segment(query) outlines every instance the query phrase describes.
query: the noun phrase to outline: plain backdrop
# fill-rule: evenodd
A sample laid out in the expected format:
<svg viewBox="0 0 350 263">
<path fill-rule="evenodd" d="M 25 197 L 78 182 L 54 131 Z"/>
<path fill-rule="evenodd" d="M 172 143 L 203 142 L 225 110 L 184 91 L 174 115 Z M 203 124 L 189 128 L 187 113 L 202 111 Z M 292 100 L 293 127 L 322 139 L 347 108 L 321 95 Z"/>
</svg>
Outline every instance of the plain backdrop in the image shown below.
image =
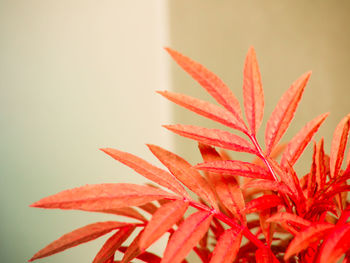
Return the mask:
<svg viewBox="0 0 350 263">
<path fill-rule="evenodd" d="M 173 90 L 211 101 L 207 94 L 168 58 L 162 47 L 170 46 L 200 62 L 219 75 L 232 89 L 241 102 L 242 72 L 245 55 L 251 44 L 256 49 L 265 91 L 265 122 L 279 98 L 294 80 L 307 70 L 314 71 L 290 131 L 284 139 L 290 139 L 307 121 L 324 112 L 332 113 L 320 131 L 325 137 L 328 150 L 334 128 L 341 118 L 350 111 L 349 103 L 350 19 L 350 6 L 348 1 L 305 1 L 167 0 L 105 0 L 101 1 L 63 0 L 0 0 L 0 123 L 1 127 L 0 174 L 1 230 L 0 249 L 1 261 L 9 263 L 25 262 L 37 251 L 64 233 L 98 220 L 109 220 L 113 217 L 72 211 L 41 210 L 27 207 L 33 202 L 62 190 L 87 184 L 113 182 L 147 182 L 141 176 L 114 161 L 97 149 L 101 147 L 113 147 L 136 154 L 158 165 L 145 146 L 145 143 L 153 143 L 175 151 L 195 164 L 200 158 L 194 142 L 175 136 L 161 128 L 161 124 L 180 123 L 217 127 L 155 95 L 155 90 Z M 91 262 L 105 238 L 93 242 L 40 261 L 42 262 Z M 159 243 L 151 249 L 161 254 L 165 244 Z M 300 161 L 297 168 L 303 172 L 309 170 Z M 263 139 L 264 123 L 258 137 Z M 198 262 L 194 256 L 189 262 Z M 305 159 L 308 164 L 310 156 L 306 155 Z"/>
</svg>

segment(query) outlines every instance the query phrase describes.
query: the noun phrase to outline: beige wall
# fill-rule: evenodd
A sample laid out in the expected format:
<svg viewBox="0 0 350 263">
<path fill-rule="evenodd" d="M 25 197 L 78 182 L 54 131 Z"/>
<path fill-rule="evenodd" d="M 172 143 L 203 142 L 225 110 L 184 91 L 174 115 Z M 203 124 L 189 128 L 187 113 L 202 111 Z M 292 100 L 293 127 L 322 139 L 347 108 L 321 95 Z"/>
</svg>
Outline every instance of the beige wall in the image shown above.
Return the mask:
<svg viewBox="0 0 350 263">
<path fill-rule="evenodd" d="M 165 2 L 160 0 L 76 1 L 12 1 L 0 1 L 0 89 L 1 163 L 0 167 L 1 237 L 0 246 L 1 262 L 24 262 L 38 250 L 66 232 L 97 220 L 110 220 L 115 217 L 68 211 L 53 211 L 28 208 L 29 204 L 43 197 L 65 189 L 90 183 L 119 182 L 146 182 L 141 176 L 119 164 L 97 149 L 101 147 L 113 147 L 140 155 L 149 160 L 155 161 L 148 152 L 145 143 L 156 143 L 165 147 L 171 147 L 170 134 L 161 128 L 161 124 L 169 122 L 169 104 L 154 91 L 168 88 L 165 54 L 162 47 L 167 44 L 166 35 L 167 24 Z M 82 246 L 41 261 L 46 262 L 90 262 L 102 243 L 102 240 Z"/>
</svg>

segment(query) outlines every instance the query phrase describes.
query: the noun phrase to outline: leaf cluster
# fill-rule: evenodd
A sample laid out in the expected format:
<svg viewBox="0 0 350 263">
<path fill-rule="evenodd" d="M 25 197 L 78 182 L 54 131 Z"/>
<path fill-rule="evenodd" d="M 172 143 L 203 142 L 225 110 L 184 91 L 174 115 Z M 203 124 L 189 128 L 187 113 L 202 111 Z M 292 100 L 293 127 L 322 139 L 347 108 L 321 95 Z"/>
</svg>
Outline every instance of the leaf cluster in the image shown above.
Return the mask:
<svg viewBox="0 0 350 263">
<path fill-rule="evenodd" d="M 322 114 L 311 120 L 287 143 L 280 143 L 293 118 L 311 74 L 307 72 L 299 77 L 282 96 L 268 120 L 265 130 L 264 149 L 256 137 L 262 122 L 264 110 L 264 96 L 259 68 L 254 48 L 250 48 L 245 61 L 243 78 L 244 118 L 240 104 L 236 97 L 222 80 L 200 64 L 174 50 L 167 48 L 168 52 L 178 65 L 196 80 L 219 104 L 215 104 L 185 95 L 166 91 L 158 92 L 165 98 L 195 113 L 231 128 L 235 133 L 223 130 L 187 125 L 164 125 L 165 128 L 177 134 L 197 141 L 203 162 L 194 166 L 176 154 L 155 145 L 148 145 L 149 149 L 166 169 L 159 168 L 132 154 L 109 148 L 101 149 L 105 153 L 155 183 L 157 185 L 113 184 L 87 185 L 58 193 L 35 202 L 32 207 L 55 209 L 79 210 L 111 214 L 131 218 L 133 222 L 106 221 L 87 225 L 62 236 L 35 254 L 29 261 L 40 259 L 92 240 L 107 234 L 112 233 L 93 259 L 93 263 L 133 262 L 137 261 L 155 263 L 176 263 L 187 262 L 186 257 L 192 249 L 203 263 L 256 262 L 306 262 L 333 263 L 343 257 L 345 262 L 350 262 L 350 209 L 347 193 L 350 189 L 347 181 L 350 177 L 350 152 L 344 159 L 350 126 L 350 113 L 341 120 L 334 131 L 329 155 L 325 152 L 323 138 L 317 142 L 312 139 L 329 113 Z M 293 168 L 308 144 L 313 144 L 313 155 L 309 170 L 302 176 L 298 176 Z M 162 257 L 149 252 L 148 248 L 163 235 L 169 235 L 167 245 Z M 253 157 L 251 162 L 230 159 L 227 150 L 248 153 Z M 128 246 L 126 242 L 133 233 L 135 237 Z M 185 214 L 189 207 L 196 208 L 189 215 Z M 196 198 L 191 197 L 188 191 L 194 193 Z"/>
</svg>

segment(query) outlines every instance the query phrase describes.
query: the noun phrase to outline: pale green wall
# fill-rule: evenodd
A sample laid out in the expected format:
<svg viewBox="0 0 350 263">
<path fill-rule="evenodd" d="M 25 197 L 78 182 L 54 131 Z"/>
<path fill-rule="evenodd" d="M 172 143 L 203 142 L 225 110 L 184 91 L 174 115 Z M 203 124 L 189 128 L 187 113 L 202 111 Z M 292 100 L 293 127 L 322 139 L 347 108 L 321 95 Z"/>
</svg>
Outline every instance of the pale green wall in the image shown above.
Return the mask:
<svg viewBox="0 0 350 263">
<path fill-rule="evenodd" d="M 1 131 L 0 200 L 1 204 L 0 223 L 0 248 L 1 262 L 12 263 L 24 262 L 40 249 L 64 233 L 97 220 L 112 220 L 112 216 L 92 215 L 82 212 L 42 210 L 27 207 L 33 202 L 62 190 L 90 183 L 121 182 L 144 183 L 144 178 L 118 163 L 97 149 L 101 147 L 114 147 L 137 154 L 153 161 L 144 143 L 157 143 L 165 147 L 171 147 L 170 134 L 161 128 L 161 124 L 169 122 L 169 104 L 154 91 L 167 88 L 164 45 L 167 45 L 166 34 L 165 6 L 162 1 L 121 0 L 115 1 L 77 1 L 65 0 L 21 1 L 0 1 L 0 121 Z M 91 262 L 105 238 L 40 261 L 45 262 Z"/>
</svg>

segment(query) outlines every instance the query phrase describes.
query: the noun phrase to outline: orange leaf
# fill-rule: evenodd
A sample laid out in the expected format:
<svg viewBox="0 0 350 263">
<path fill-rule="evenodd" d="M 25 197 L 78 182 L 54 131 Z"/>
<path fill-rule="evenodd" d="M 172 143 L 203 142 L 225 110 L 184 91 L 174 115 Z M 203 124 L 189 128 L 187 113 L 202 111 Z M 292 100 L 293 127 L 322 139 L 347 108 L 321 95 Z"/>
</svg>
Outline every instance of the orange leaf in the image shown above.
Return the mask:
<svg viewBox="0 0 350 263">
<path fill-rule="evenodd" d="M 93 263 L 106 263 L 104 262 L 111 258 L 110 257 L 114 255 L 115 252 L 122 244 L 131 234 L 134 231 L 135 227 L 131 226 L 126 227 L 122 228 L 108 239 L 95 257 L 93 261 Z"/>
<path fill-rule="evenodd" d="M 211 221 L 214 216 L 209 212 L 200 211 L 193 214 L 186 219 L 172 235 L 165 250 L 163 258 L 161 263 L 180 263 L 200 240 L 208 230 Z"/>
<path fill-rule="evenodd" d="M 246 133 L 247 129 L 242 120 L 238 120 L 235 115 L 234 115 L 229 111 L 224 108 L 208 102 L 204 101 L 182 94 L 175 93 L 167 91 L 159 91 L 157 92 L 171 101 L 196 113 L 210 119 L 225 125 L 234 129 L 236 129 Z"/>
<path fill-rule="evenodd" d="M 271 115 L 267 123 L 266 127 L 265 136 L 266 150 L 266 154 L 269 155 L 271 151 L 278 143 L 284 134 L 294 116 L 297 107 L 307 83 L 310 77 L 311 72 L 307 72 L 295 81 L 288 90 L 284 93 Z"/>
<path fill-rule="evenodd" d="M 166 204 L 160 207 L 153 215 L 151 219 L 145 228 L 140 240 L 139 244 L 141 251 L 146 249 L 157 240 L 177 222 L 180 220 L 186 211 L 190 203 L 182 201 L 178 200 L 179 201 L 174 201 Z"/>
<path fill-rule="evenodd" d="M 151 151 L 169 170 L 173 175 L 192 191 L 216 208 L 217 208 L 216 199 L 215 195 L 213 191 L 208 183 L 197 170 L 192 167 L 187 161 L 177 155 L 158 146 L 152 145 L 147 145 Z"/>
<path fill-rule="evenodd" d="M 341 168 L 342 163 L 349 133 L 350 125 L 350 114 L 347 115 L 347 116 L 343 118 L 339 124 L 337 126 L 334 132 L 331 148 L 330 161 L 330 167 L 331 177 L 337 177 Z"/>
<path fill-rule="evenodd" d="M 99 184 L 95 185 L 87 185 L 80 187 L 63 191 L 59 193 L 42 199 L 31 205 L 31 207 L 67 209 L 72 209 L 89 211 L 104 210 L 141 205 L 154 200 L 165 198 L 178 199 L 179 197 L 162 190 L 151 187 L 132 184 Z"/>
<path fill-rule="evenodd" d="M 129 153 L 124 152 L 114 149 L 109 148 L 101 149 L 101 150 L 116 160 L 128 166 L 134 170 L 138 173 L 151 180 L 183 196 L 189 197 L 187 193 L 183 187 L 177 180 L 176 178 L 164 170 L 154 166 L 142 159 Z"/>
<path fill-rule="evenodd" d="M 242 233 L 239 231 L 235 230 L 231 228 L 232 229 L 227 229 L 220 237 L 216 245 L 211 258 L 210 263 L 230 263 L 234 261 L 239 250 L 242 238 Z"/>
<path fill-rule="evenodd" d="M 217 129 L 211 129 L 189 125 L 183 125 L 180 124 L 176 125 L 164 125 L 164 127 L 173 132 L 181 136 L 196 140 L 199 142 L 210 145 L 224 148 L 240 152 L 246 152 L 250 153 L 257 154 L 255 149 L 249 142 L 242 138 L 236 135 L 229 132 Z"/>
<path fill-rule="evenodd" d="M 314 223 L 314 224 L 302 231 L 297 235 L 294 238 L 289 245 L 284 256 L 284 260 L 288 260 L 292 255 L 296 254 L 305 249 L 309 247 L 309 245 L 315 242 L 318 242 L 322 240 L 324 235 L 326 235 L 333 227 L 334 229 L 334 225 L 327 223 Z"/>
<path fill-rule="evenodd" d="M 195 168 L 206 171 L 218 173 L 220 174 L 235 175 L 254 178 L 271 179 L 272 178 L 268 170 L 258 165 L 252 164 L 252 163 L 235 160 L 227 160 L 225 161 L 218 161 L 201 163 L 196 165 Z"/>
<path fill-rule="evenodd" d="M 137 257 L 137 256 L 141 254 L 141 250 L 139 247 L 139 242 L 144 230 L 142 230 L 134 239 L 124 252 L 123 250 L 124 255 L 120 263 L 128 263 L 133 259 Z M 119 250 L 121 249 L 120 247 Z"/>
<path fill-rule="evenodd" d="M 160 263 L 161 259 L 160 257 L 152 253 L 146 251 L 136 256 L 136 258 L 144 262 L 151 263 Z M 123 246 L 118 249 L 118 250 L 124 253 L 127 253 L 125 252 L 129 249 L 128 248 Z M 113 261 L 116 263 L 118 261 Z M 121 263 L 123 262 L 121 262 L 119 261 Z"/>
<path fill-rule="evenodd" d="M 344 224 L 346 225 L 336 226 L 332 232 L 324 241 L 320 250 L 318 263 L 336 263 L 345 252 L 349 251 L 350 247 L 350 225 L 348 224 Z"/>
<path fill-rule="evenodd" d="M 264 105 L 264 98 L 260 72 L 257 61 L 255 51 L 253 47 L 251 47 L 248 52 L 245 62 L 244 71 L 243 88 L 244 104 L 245 112 L 250 128 L 251 133 L 255 136 L 260 126 L 263 117 Z"/>
<path fill-rule="evenodd" d="M 270 208 L 275 207 L 281 204 L 283 204 L 282 200 L 276 195 L 263 195 L 263 196 L 256 198 L 252 200 L 246 204 L 245 211 L 247 214 L 250 213 L 256 212 Z"/>
<path fill-rule="evenodd" d="M 101 222 L 90 224 L 81 228 L 75 230 L 71 232 L 64 235 L 36 253 L 29 261 L 33 261 L 37 259 L 49 256 L 60 252 L 83 243 L 88 242 L 108 233 L 112 230 L 130 225 L 131 224 L 118 222 L 110 221 L 105 222 Z"/>
<path fill-rule="evenodd" d="M 237 99 L 230 89 L 227 86 L 220 78 L 198 63 L 183 55 L 176 51 L 166 47 L 166 50 L 179 65 L 181 67 L 195 79 L 216 101 L 222 105 L 228 110 L 233 113 L 237 120 L 245 126 L 242 116 L 240 105 Z"/>
<path fill-rule="evenodd" d="M 286 149 L 282 156 L 281 162 L 281 166 L 285 168 L 288 166 L 288 162 L 292 167 L 298 159 L 313 136 L 317 131 L 320 126 L 329 114 L 328 112 L 317 117 L 311 121 L 306 124 L 292 139 L 288 144 Z"/>
<path fill-rule="evenodd" d="M 144 216 L 139 213 L 138 211 L 131 207 L 122 207 L 124 208 L 108 209 L 109 210 L 105 209 L 91 210 L 89 211 L 94 212 L 105 213 L 119 215 L 135 219 L 145 222 L 147 221 Z"/>
</svg>

